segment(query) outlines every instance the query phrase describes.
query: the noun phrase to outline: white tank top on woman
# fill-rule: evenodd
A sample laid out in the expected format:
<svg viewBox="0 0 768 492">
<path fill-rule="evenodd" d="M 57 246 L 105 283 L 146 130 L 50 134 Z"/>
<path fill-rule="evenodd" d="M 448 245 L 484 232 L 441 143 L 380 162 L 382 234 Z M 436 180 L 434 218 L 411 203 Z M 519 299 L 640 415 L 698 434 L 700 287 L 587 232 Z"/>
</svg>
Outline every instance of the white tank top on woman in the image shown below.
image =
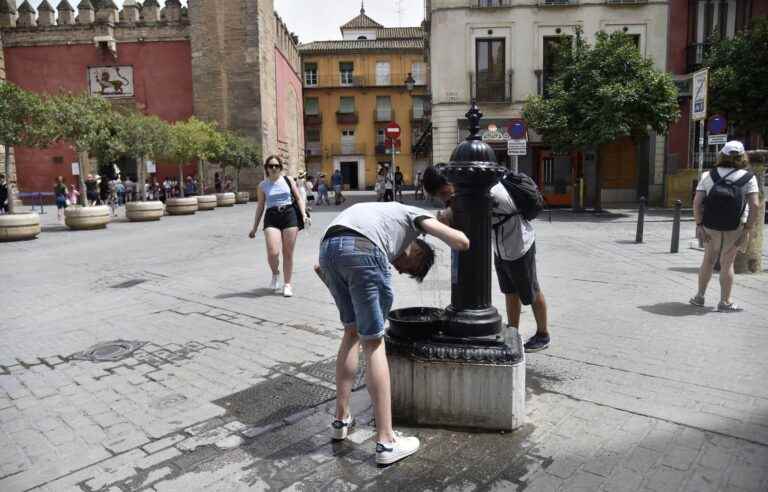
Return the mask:
<svg viewBox="0 0 768 492">
<path fill-rule="evenodd" d="M 267 178 L 262 181 L 259 185 L 266 197 L 266 208 L 280 207 L 287 206 L 292 204 L 292 198 L 291 189 L 283 176 L 280 176 L 277 181 L 274 182 Z"/>
</svg>

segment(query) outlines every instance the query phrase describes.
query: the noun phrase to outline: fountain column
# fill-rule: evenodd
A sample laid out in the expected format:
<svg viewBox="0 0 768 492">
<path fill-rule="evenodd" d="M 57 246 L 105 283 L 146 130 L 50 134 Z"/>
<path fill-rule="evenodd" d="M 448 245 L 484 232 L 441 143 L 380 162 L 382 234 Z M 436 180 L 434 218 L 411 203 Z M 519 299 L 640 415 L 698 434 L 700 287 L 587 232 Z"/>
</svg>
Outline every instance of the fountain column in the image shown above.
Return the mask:
<svg viewBox="0 0 768 492">
<path fill-rule="evenodd" d="M 445 310 L 425 307 L 415 307 L 396 310 L 390 313 L 386 341 L 391 377 L 393 416 L 397 421 L 422 425 L 451 426 L 511 430 L 522 425 L 525 413 L 525 360 L 520 337 L 516 330 L 502 327 L 501 316 L 492 304 L 491 287 L 491 204 L 490 189 L 507 170 L 497 164 L 494 151 L 479 137 L 481 114 L 474 101 L 467 115 L 471 135 L 454 150 L 449 164 L 438 166 L 439 171 L 454 185 L 453 226 L 464 232 L 470 240 L 470 249 L 465 252 L 453 252 L 451 264 L 451 304 Z"/>
</svg>

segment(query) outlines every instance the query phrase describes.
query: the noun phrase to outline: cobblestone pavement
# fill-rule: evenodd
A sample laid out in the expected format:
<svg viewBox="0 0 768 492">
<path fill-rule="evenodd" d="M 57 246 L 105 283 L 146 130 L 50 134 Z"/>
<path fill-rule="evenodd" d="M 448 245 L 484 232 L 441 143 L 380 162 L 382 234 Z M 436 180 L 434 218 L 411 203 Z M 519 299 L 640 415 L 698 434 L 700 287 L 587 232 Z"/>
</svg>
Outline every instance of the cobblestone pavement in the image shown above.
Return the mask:
<svg viewBox="0 0 768 492">
<path fill-rule="evenodd" d="M 715 491 L 768 490 L 768 392 L 765 356 L 768 350 L 768 283 L 764 275 L 738 277 L 734 295 L 746 312 L 726 315 L 689 306 L 701 252 L 686 247 L 694 227 L 685 221 L 681 253 L 669 255 L 670 214 L 650 212 L 645 244 L 634 244 L 633 212 L 592 216 L 558 212 L 537 221 L 540 280 L 549 302 L 553 347 L 528 358 L 528 425 L 513 433 L 478 433 L 445 429 L 403 429 L 422 438 L 423 451 L 399 464 L 381 470 L 374 465 L 370 404 L 365 389 L 353 393 L 358 425 L 347 443 L 332 444 L 327 431 L 333 404 L 333 359 L 340 334 L 333 300 L 311 272 L 321 232 L 337 209 L 316 210 L 314 228 L 299 239 L 294 298 L 286 299 L 269 293 L 264 241 L 246 239 L 254 204 L 182 217 L 166 217 L 159 223 L 131 224 L 119 219 L 103 231 L 72 232 L 55 223 L 55 212 L 45 215 L 45 233 L 36 241 L 0 245 L 0 442 L 0 491 L 257 490 L 570 490 Z M 404 277 L 395 278 L 396 306 L 420 304 L 443 306 L 449 302 L 449 257 L 443 249 L 436 269 L 420 287 Z M 111 362 L 83 361 L 93 344 L 116 340 L 141 342 L 129 358 Z M 523 313 L 524 335 L 533 334 L 532 314 Z M 718 289 L 715 278 L 708 304 L 715 304 Z"/>
</svg>

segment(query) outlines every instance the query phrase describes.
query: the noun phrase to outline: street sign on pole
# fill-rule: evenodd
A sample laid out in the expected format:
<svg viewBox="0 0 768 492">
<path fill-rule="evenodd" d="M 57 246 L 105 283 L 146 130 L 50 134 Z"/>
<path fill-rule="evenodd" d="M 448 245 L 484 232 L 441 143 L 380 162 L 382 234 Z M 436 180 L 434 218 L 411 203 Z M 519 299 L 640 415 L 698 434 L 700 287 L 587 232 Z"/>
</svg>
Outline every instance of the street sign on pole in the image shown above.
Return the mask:
<svg viewBox="0 0 768 492">
<path fill-rule="evenodd" d="M 71 162 L 72 175 L 74 176 L 78 176 L 80 173 L 80 167 L 79 162 L 73 162 L 72 164 Z"/>
<path fill-rule="evenodd" d="M 154 161 L 148 160 L 146 161 L 145 161 L 147 173 L 152 174 L 156 173 L 156 165 Z"/>
<path fill-rule="evenodd" d="M 716 115 L 709 118 L 708 123 L 708 132 L 711 134 L 725 134 L 727 127 L 727 120 L 723 117 L 719 115 Z"/>
<path fill-rule="evenodd" d="M 396 143 L 401 134 L 401 128 L 397 123 L 393 121 L 386 126 L 385 133 L 391 144 L 391 163 L 389 177 L 391 181 L 393 191 L 392 196 L 393 201 L 397 193 L 397 185 L 395 181 L 395 170 L 396 166 L 395 162 L 396 150 Z"/>
<path fill-rule="evenodd" d="M 511 139 L 507 141 L 507 154 L 510 156 L 519 156 L 527 154 L 527 140 L 521 139 Z"/>
<path fill-rule="evenodd" d="M 386 126 L 385 133 L 389 139 L 396 140 L 400 137 L 401 133 L 401 127 L 395 122 L 391 122 Z"/>
<path fill-rule="evenodd" d="M 508 128 L 508 132 L 511 139 L 518 140 L 527 140 L 527 127 L 524 121 L 518 120 L 510 124 Z"/>
<path fill-rule="evenodd" d="M 727 142 L 727 134 L 710 134 L 708 137 L 708 145 L 719 145 L 721 146 L 726 144 Z"/>
<path fill-rule="evenodd" d="M 706 119 L 707 109 L 708 74 L 708 69 L 704 69 L 694 73 L 693 78 L 693 94 L 691 108 L 692 111 L 691 116 L 692 121 L 698 121 Z"/>
</svg>

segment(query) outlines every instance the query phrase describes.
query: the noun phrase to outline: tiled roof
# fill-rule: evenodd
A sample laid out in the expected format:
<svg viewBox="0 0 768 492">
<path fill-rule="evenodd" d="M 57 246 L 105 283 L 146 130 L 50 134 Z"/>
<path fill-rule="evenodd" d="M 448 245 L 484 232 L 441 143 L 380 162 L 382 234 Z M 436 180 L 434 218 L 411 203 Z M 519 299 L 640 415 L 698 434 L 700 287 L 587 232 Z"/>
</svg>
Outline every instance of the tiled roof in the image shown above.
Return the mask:
<svg viewBox="0 0 768 492">
<path fill-rule="evenodd" d="M 342 26 L 341 25 L 341 30 L 354 29 L 383 28 L 383 26 L 366 15 L 364 9 L 362 9 L 360 15 L 359 15 Z"/>
<path fill-rule="evenodd" d="M 377 39 L 408 38 L 423 38 L 425 33 L 422 27 L 396 27 L 392 28 L 382 28 L 377 30 Z"/>
<path fill-rule="evenodd" d="M 406 39 L 349 40 L 321 41 L 307 43 L 299 46 L 299 51 L 302 53 L 321 52 L 348 51 L 400 49 L 407 49 L 424 50 L 424 42 L 422 38 L 408 38 Z"/>
</svg>

